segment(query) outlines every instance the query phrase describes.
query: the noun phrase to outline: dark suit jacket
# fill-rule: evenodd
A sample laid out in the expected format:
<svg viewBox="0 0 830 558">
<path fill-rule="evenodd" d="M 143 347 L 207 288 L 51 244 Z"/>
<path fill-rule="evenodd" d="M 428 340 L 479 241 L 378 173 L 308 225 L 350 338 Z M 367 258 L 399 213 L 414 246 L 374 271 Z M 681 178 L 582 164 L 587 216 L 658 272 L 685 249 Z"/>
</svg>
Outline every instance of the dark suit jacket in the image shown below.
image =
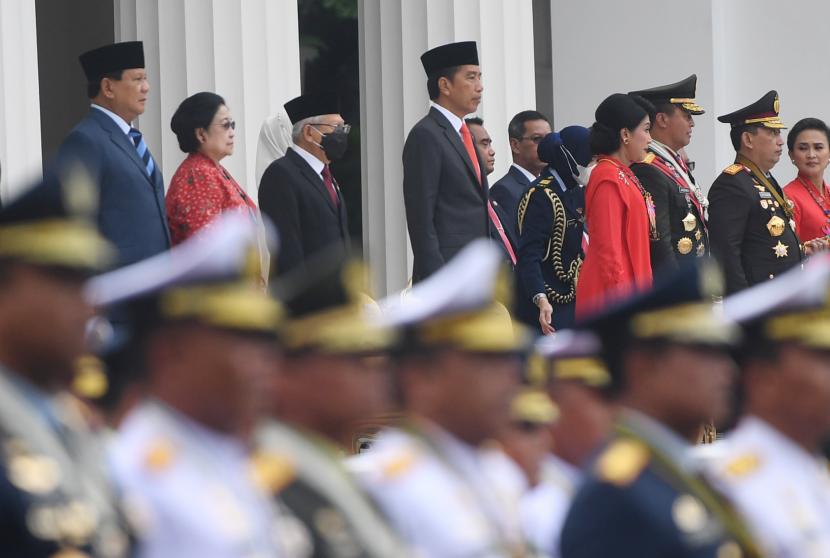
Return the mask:
<svg viewBox="0 0 830 558">
<path fill-rule="evenodd" d="M 315 253 L 338 244 L 346 249 L 349 239 L 345 203 L 338 187 L 339 209 L 334 206 L 321 178 L 294 149 L 289 148 L 285 156 L 271 163 L 262 176 L 258 196 L 260 210 L 276 225 L 279 236 L 279 250 L 275 271 L 276 275 L 281 275 L 298 266 Z"/>
<path fill-rule="evenodd" d="M 529 187 L 530 182 L 524 174 L 518 169 L 511 165 L 507 173 L 493 185 L 489 192 L 490 198 L 498 203 L 508 215 L 508 221 L 501 221 L 505 229 L 509 229 L 514 239 L 519 237 L 517 214 L 519 203 L 522 197 Z"/>
<path fill-rule="evenodd" d="M 642 162 L 631 165 L 631 169 L 640 181 L 645 190 L 651 193 L 655 207 L 657 230 L 660 239 L 651 243 L 651 260 L 653 273 L 677 268 L 681 261 L 692 258 L 702 257 L 708 254 L 708 238 L 703 219 L 693 202 L 687 201 L 686 196 L 680 185 L 651 163 Z M 686 231 L 682 220 L 691 212 L 697 220 L 695 230 Z M 680 253 L 679 246 L 681 241 L 691 243 L 691 250 L 685 254 Z"/>
<path fill-rule="evenodd" d="M 66 165 L 79 161 L 83 163 L 96 179 L 100 189 L 100 200 L 99 223 L 100 232 L 116 246 L 119 252 L 119 265 L 126 265 L 147 258 L 170 248 L 170 236 L 166 219 L 163 179 L 157 161 L 152 177 L 147 175 L 144 162 L 140 158 L 132 141 L 108 115 L 92 107 L 89 113 L 70 133 L 61 145 L 58 155 L 59 164 Z"/>
<path fill-rule="evenodd" d="M 482 171 L 483 186 L 479 184 L 473 165 L 458 133 L 439 111 L 433 108 L 410 131 L 403 150 L 403 191 L 409 235 L 414 257 L 413 281 L 417 282 L 432 274 L 472 240 L 488 236 L 490 227 L 486 205 L 488 188 L 486 177 Z M 483 171 L 484 165 L 477 151 L 479 167 Z"/>
<path fill-rule="evenodd" d="M 780 236 L 773 236 L 766 226 L 775 215 L 787 223 L 788 219 L 782 207 L 776 206 L 773 195 L 748 171 L 740 165 L 732 165 L 719 175 L 709 191 L 709 229 L 712 252 L 723 268 L 726 282 L 726 292 L 730 294 L 767 280 L 799 264 L 802 258 L 799 237 L 788 224 Z M 781 193 L 781 187 L 771 178 L 771 185 Z M 777 254 L 775 248 L 780 243 L 784 248 Z"/>
</svg>

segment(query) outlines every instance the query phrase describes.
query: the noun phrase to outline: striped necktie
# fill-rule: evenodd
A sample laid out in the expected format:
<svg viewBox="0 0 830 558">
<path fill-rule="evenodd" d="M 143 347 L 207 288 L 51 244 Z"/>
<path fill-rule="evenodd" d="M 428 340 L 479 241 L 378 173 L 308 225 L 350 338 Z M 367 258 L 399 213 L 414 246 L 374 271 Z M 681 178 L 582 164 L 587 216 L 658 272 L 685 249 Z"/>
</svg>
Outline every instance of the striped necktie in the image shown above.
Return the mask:
<svg viewBox="0 0 830 558">
<path fill-rule="evenodd" d="M 144 163 L 146 172 L 151 178 L 155 167 L 154 161 L 143 139 L 141 132 L 134 128 L 130 128 L 129 135 L 135 145 L 138 154 Z"/>
</svg>

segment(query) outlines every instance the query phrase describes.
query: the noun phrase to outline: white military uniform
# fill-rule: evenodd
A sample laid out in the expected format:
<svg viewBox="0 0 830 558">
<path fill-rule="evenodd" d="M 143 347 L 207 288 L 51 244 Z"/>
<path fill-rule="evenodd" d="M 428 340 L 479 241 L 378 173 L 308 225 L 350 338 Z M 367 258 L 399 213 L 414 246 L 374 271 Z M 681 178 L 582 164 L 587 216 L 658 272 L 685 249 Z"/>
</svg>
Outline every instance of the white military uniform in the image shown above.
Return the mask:
<svg viewBox="0 0 830 558">
<path fill-rule="evenodd" d="M 138 556 L 156 558 L 190 556 L 205 558 L 261 558 L 279 556 L 280 530 L 276 512 L 267 496 L 255 486 L 247 450 L 237 439 L 209 430 L 160 402 L 151 400 L 143 403 L 129 414 L 112 449 L 112 461 L 115 475 L 129 503 L 139 538 Z"/>
<path fill-rule="evenodd" d="M 400 535 L 414 548 L 417 555 L 426 558 L 492 558 L 528 556 L 519 523 L 518 502 L 520 495 L 510 474 L 516 466 L 497 449 L 477 449 L 461 441 L 437 426 L 429 423 L 416 433 L 399 429 L 388 429 L 383 432 L 369 451 L 353 459 L 350 463 L 359 480 L 384 511 Z"/>
<path fill-rule="evenodd" d="M 825 460 L 809 453 L 760 418 L 749 416 L 743 419 L 732 435 L 727 438 L 730 443 L 726 446 L 727 456 L 714 468 L 720 487 L 735 504 L 765 549 L 767 556 L 778 558 L 830 558 L 830 478 Z"/>
<path fill-rule="evenodd" d="M 528 488 L 521 499 L 521 522 L 526 536 L 535 549 L 541 552 L 546 556 L 557 557 L 560 533 L 579 482 L 578 470 L 551 454 L 543 463 L 539 483 L 535 486 Z"/>
</svg>

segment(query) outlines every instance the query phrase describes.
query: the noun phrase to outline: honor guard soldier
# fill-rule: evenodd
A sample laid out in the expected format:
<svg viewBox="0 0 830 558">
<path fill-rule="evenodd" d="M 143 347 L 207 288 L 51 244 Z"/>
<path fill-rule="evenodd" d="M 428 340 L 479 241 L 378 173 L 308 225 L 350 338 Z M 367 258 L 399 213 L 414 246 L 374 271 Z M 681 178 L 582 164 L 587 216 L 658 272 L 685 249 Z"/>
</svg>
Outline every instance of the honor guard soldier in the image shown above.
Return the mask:
<svg viewBox="0 0 830 558">
<path fill-rule="evenodd" d="M 539 158 L 547 164 L 540 177 L 531 184 L 520 199 L 518 207 L 518 226 L 520 233 L 518 262 L 516 268 L 518 280 L 517 291 L 517 318 L 545 334 L 574 325 L 576 283 L 584 256 L 583 248 L 585 192 L 580 180 L 582 170 L 590 164 L 591 159 L 587 129 L 580 126 L 569 126 L 556 133 L 549 134 L 538 145 Z"/>
<path fill-rule="evenodd" d="M 825 455 L 830 434 L 830 309 L 827 296 L 830 289 L 830 260 L 825 256 L 817 256 L 802 269 L 792 270 L 763 285 L 745 291 L 724 300 L 724 311 L 745 326 L 745 342 L 739 354 L 743 392 L 743 413 L 738 425 L 725 441 L 725 456 L 715 469 L 725 493 L 731 497 L 762 545 L 767 556 L 819 557 L 830 556 L 830 476 Z"/>
<path fill-rule="evenodd" d="M 84 329 L 93 311 L 82 296 L 85 278 L 115 261 L 115 250 L 96 230 L 98 191 L 79 168 L 47 171 L 44 181 L 0 210 L 0 421 L 0 538 L 3 556 L 32 558 L 58 556 L 128 557 L 129 539 L 107 477 L 105 453 L 100 439 L 94 436 L 85 420 L 79 401 L 69 394 L 77 362 L 86 353 Z"/>
<path fill-rule="evenodd" d="M 600 335 L 604 359 L 611 375 L 610 391 L 619 408 L 615 434 L 590 467 L 589 475 L 578 492 L 566 519 L 561 538 L 561 557 L 570 558 L 630 557 L 634 558 L 760 556 L 748 531 L 723 497 L 702 477 L 702 467 L 690 451 L 702 424 L 712 417 L 724 417 L 729 411 L 733 366 L 728 350 L 738 331 L 718 313 L 710 300 L 720 291 L 721 276 L 712 265 L 700 266 L 694 261 L 683 264 L 676 272 L 662 275 L 651 290 L 615 305 L 585 325 Z"/>
<path fill-rule="evenodd" d="M 694 116 L 701 115 L 706 111 L 695 102 L 697 76 L 693 74 L 684 80 L 672 84 L 628 93 L 647 99 L 654 107 L 650 115 L 652 140 L 649 145 L 647 157 L 641 162 L 633 164 L 631 168 L 645 189 L 651 193 L 654 202 L 659 240 L 651 244 L 651 259 L 653 272 L 658 272 L 662 268 L 674 269 L 682 259 L 706 256 L 708 252 L 708 237 L 706 225 L 706 208 L 709 202 L 696 183 L 687 164 L 678 152 L 690 143 L 694 126 Z"/>
<path fill-rule="evenodd" d="M 524 541 L 519 520 L 519 491 L 516 485 L 516 467 L 505 454 L 485 444 L 510 423 L 510 403 L 518 386 L 522 353 L 529 342 L 511 320 L 506 308 L 495 300 L 497 277 L 503 257 L 488 240 L 474 242 L 442 269 L 412 289 L 407 296 L 386 307 L 388 323 L 405 328 L 397 365 L 397 386 L 407 419 L 400 427 L 383 430 L 374 445 L 352 463 L 363 484 L 418 556 L 427 558 L 532 556 Z M 509 287 L 500 288 L 506 296 Z"/>
<path fill-rule="evenodd" d="M 780 273 L 799 264 L 802 258 L 802 248 L 795 228 L 792 205 L 770 171 L 779 160 L 784 142 L 781 138 L 781 129 L 786 129 L 779 116 L 779 100 L 777 92 L 770 91 L 755 103 L 726 115 L 718 117 L 719 122 L 731 124 L 730 138 L 737 153 L 736 162 L 725 169 L 714 182 L 709 192 L 709 227 L 712 252 L 723 266 L 726 282 L 726 291 L 731 294 L 753 285 L 773 278 Z"/>
<path fill-rule="evenodd" d="M 306 527 L 313 545 L 307 556 L 318 558 L 370 558 L 405 557 L 410 554 L 344 466 L 343 459 L 352 446 L 360 424 L 379 419 L 390 405 L 387 351 L 395 338 L 392 330 L 378 324 L 379 311 L 368 296 L 368 271 L 359 260 L 347 260 L 329 251 L 307 261 L 305 269 L 286 275 L 276 286 L 276 293 L 289 314 L 280 334 L 285 357 L 276 375 L 272 416 L 259 430 L 257 437 L 258 454 L 257 459 L 269 489 Z"/>
<path fill-rule="evenodd" d="M 127 511 L 136 526 L 139 556 L 268 557 L 289 555 L 290 536 L 268 496 L 255 484 L 247 444 L 250 432 L 262 403 L 263 381 L 271 371 L 270 366 L 277 357 L 275 339 L 281 315 L 280 305 L 259 288 L 256 230 L 247 216 L 230 214 L 219 218 L 214 225 L 165 253 L 92 279 L 87 292 L 100 309 L 124 304 L 145 367 L 144 398 L 125 417 L 112 449 L 111 460 L 116 479 L 129 505 Z"/>
</svg>

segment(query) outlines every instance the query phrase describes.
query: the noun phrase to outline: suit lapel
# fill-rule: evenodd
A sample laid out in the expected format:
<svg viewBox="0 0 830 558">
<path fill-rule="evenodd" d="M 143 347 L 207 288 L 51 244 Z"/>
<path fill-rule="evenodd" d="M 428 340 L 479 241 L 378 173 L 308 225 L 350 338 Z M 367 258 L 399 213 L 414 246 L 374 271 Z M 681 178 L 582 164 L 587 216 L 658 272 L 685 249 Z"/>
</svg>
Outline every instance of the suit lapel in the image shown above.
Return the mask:
<svg viewBox="0 0 830 558">
<path fill-rule="evenodd" d="M 473 163 L 468 155 L 465 147 L 459 133 L 454 129 L 449 121 L 435 108 L 431 108 L 429 113 L 434 120 L 442 127 L 446 138 L 461 158 L 466 167 L 476 189 L 480 191 L 484 190 L 477 177 Z M 483 168 L 479 159 L 479 168 Z M 479 158 L 477 152 L 477 160 Z"/>
<path fill-rule="evenodd" d="M 109 135 L 112 142 L 127 155 L 140 170 L 145 179 L 152 185 L 154 184 L 153 177 L 147 175 L 146 168 L 144 161 L 140 158 L 133 142 L 109 116 L 97 109 L 92 108 L 90 114 Z"/>
<path fill-rule="evenodd" d="M 298 154 L 294 150 L 289 148 L 287 151 L 288 156 L 302 174 L 312 186 L 315 191 L 322 197 L 325 204 L 333 213 L 337 214 L 337 209 L 332 205 L 330 196 L 323 183 L 321 176 L 315 172 L 305 160 Z"/>
</svg>

